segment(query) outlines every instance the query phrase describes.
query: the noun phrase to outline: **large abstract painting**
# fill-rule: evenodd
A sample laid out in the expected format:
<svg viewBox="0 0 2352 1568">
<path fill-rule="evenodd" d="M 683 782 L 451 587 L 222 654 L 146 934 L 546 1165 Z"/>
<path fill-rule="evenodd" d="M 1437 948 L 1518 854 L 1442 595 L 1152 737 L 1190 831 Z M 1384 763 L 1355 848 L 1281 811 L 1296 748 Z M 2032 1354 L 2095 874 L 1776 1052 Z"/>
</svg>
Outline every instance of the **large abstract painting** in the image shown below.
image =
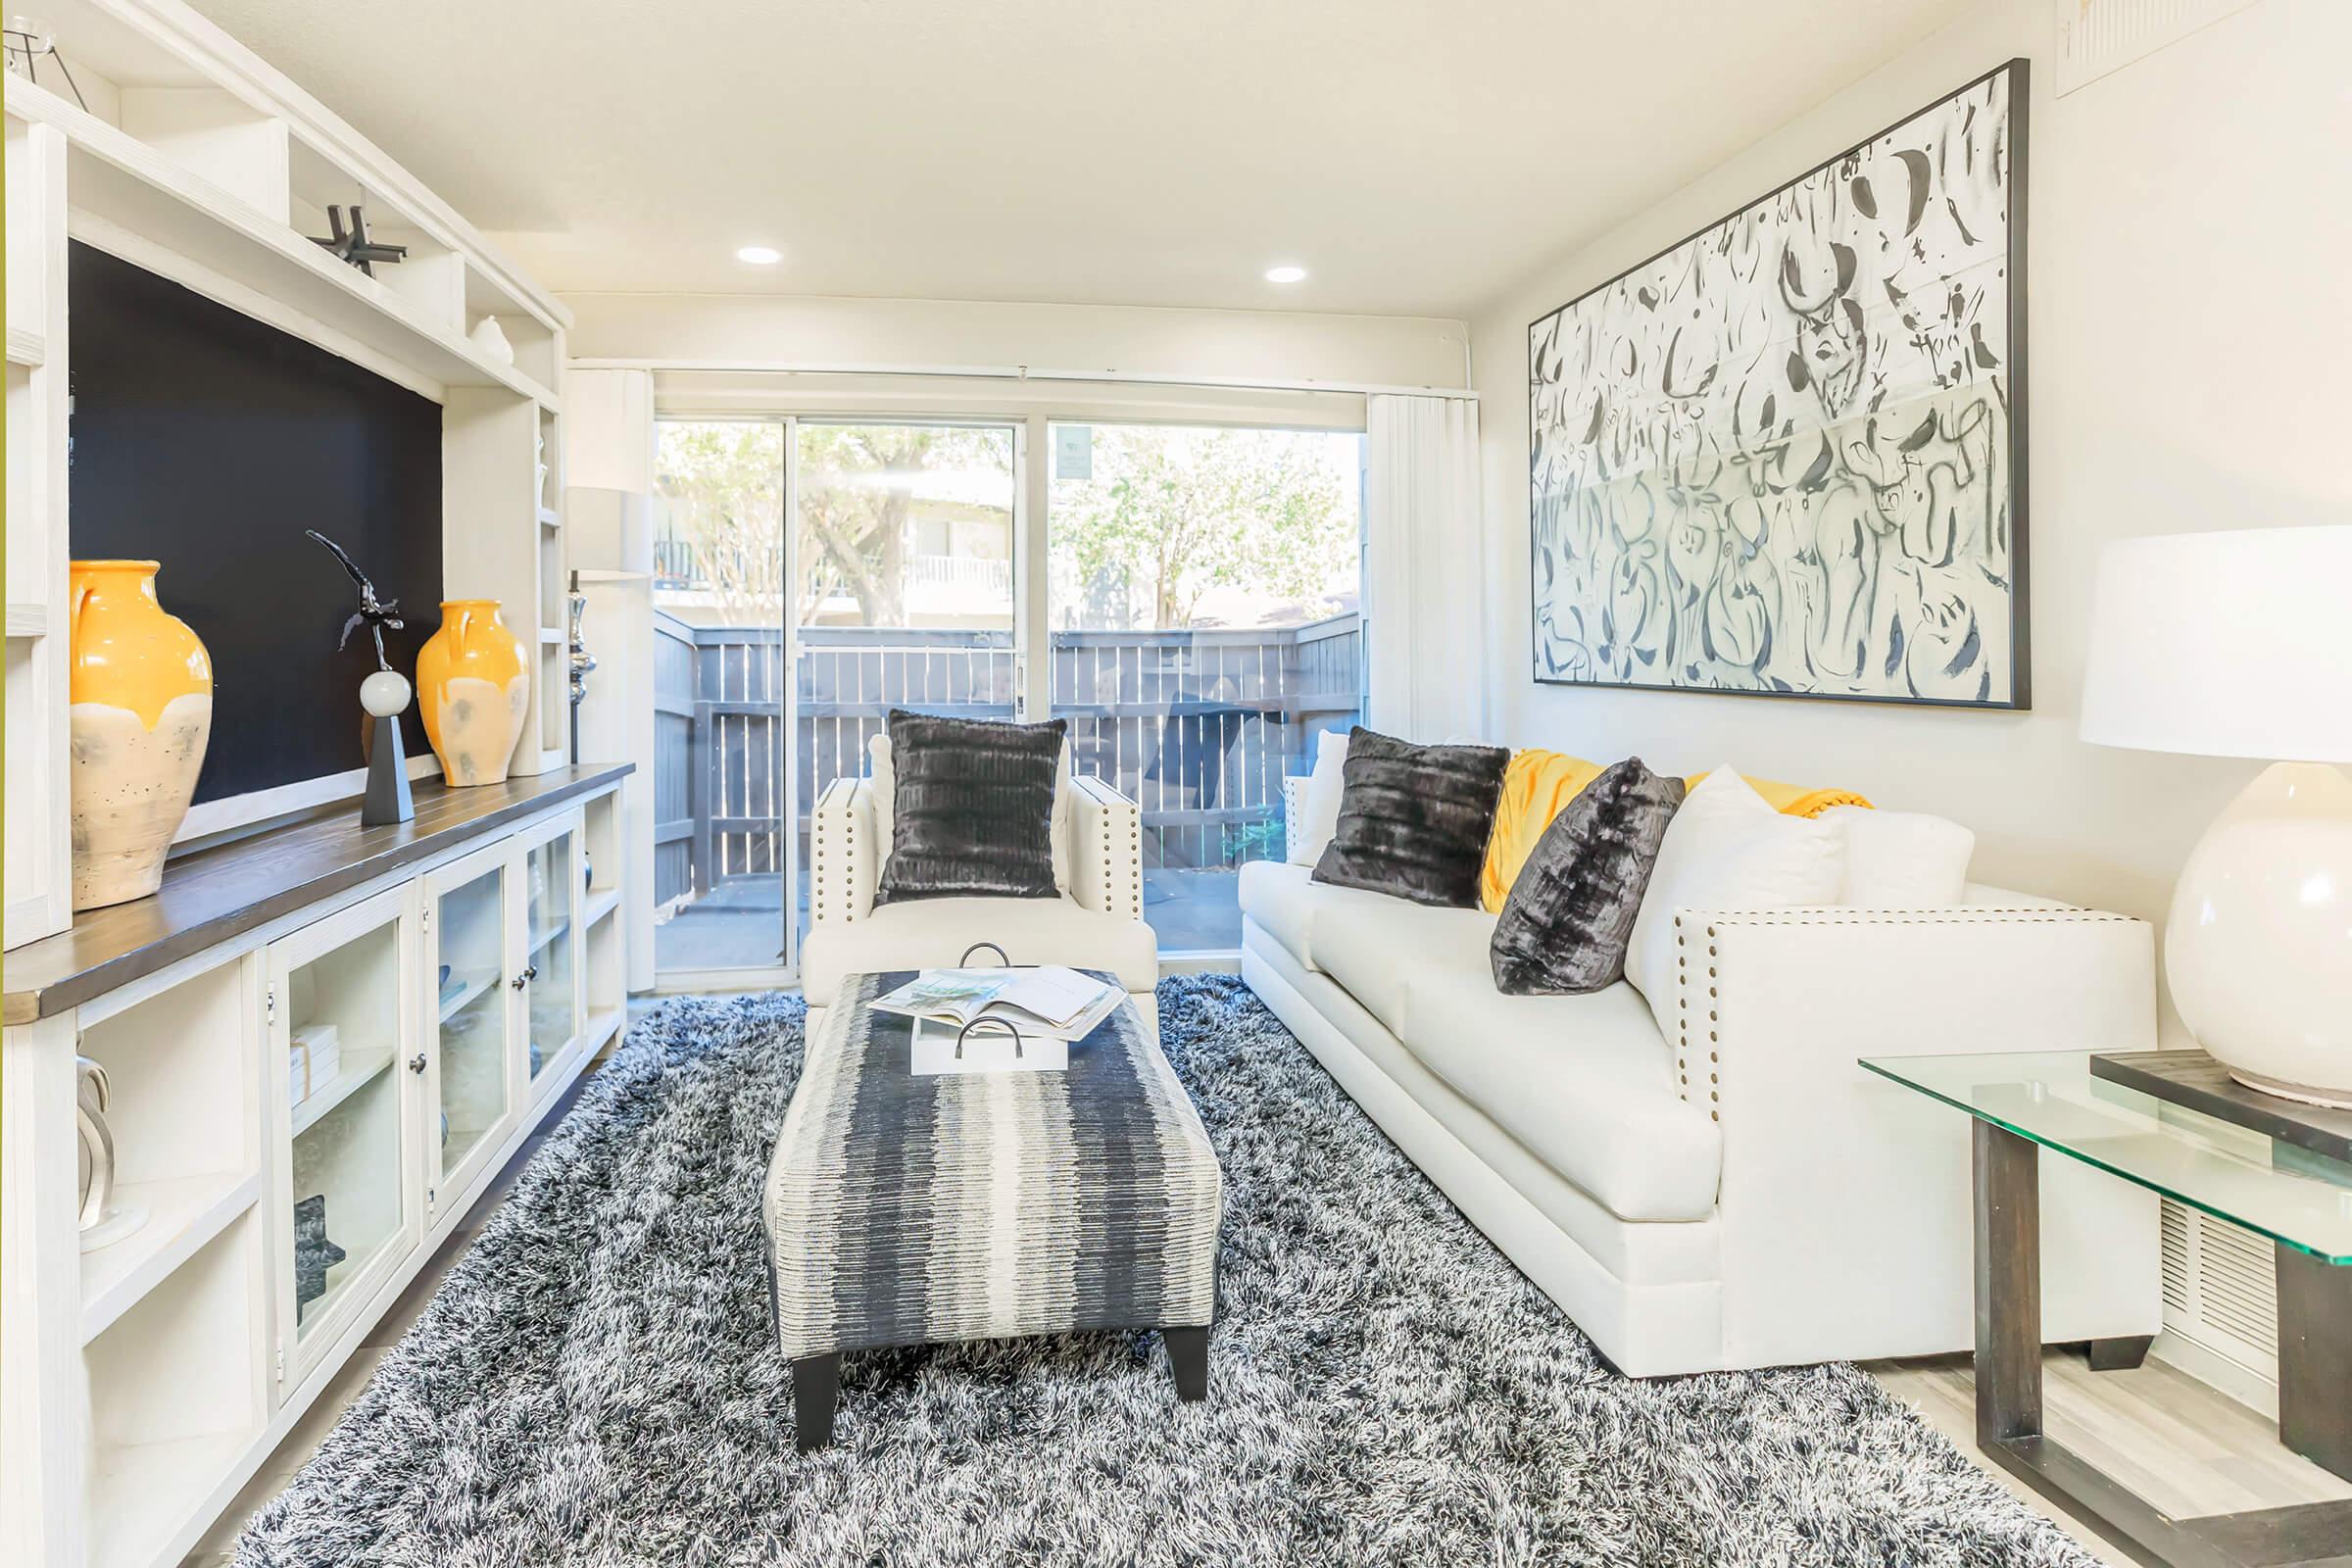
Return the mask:
<svg viewBox="0 0 2352 1568">
<path fill-rule="evenodd" d="M 2011 708 L 2029 707 L 2023 402 L 2026 62 L 2014 61 L 1529 326 L 1534 673 L 1542 681 Z"/>
</svg>

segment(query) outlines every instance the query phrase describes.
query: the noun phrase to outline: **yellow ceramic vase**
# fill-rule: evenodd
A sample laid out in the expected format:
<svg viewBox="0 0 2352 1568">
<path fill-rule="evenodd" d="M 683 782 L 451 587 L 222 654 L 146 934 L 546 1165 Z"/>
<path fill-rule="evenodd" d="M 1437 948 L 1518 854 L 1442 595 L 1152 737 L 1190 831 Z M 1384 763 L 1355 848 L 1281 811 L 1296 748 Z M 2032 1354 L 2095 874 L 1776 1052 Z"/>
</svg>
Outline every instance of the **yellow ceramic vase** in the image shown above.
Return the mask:
<svg viewBox="0 0 2352 1568">
<path fill-rule="evenodd" d="M 449 785 L 482 785 L 503 782 L 523 730 L 530 690 L 528 651 L 503 623 L 498 600 L 444 601 L 442 625 L 418 652 L 416 687 L 422 723 Z"/>
<path fill-rule="evenodd" d="M 159 564 L 152 561 L 77 561 L 71 564 L 70 728 L 74 907 L 77 912 L 154 894 L 172 838 L 187 813 L 207 748 L 213 708 L 213 673 L 208 652 L 189 626 L 161 608 L 154 585 Z"/>
</svg>

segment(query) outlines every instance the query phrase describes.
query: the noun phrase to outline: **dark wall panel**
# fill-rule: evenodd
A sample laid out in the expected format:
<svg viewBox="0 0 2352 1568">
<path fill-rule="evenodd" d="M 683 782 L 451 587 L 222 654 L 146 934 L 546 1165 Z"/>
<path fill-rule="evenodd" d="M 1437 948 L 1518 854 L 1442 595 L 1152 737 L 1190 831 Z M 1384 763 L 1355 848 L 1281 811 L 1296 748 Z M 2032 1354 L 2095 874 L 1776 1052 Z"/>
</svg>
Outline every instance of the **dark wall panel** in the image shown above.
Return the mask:
<svg viewBox="0 0 2352 1568">
<path fill-rule="evenodd" d="M 338 655 L 334 641 L 357 597 L 337 563 L 302 533 L 314 527 L 342 543 L 408 618 L 406 631 L 386 635 L 392 664 L 414 680 L 416 650 L 437 625 L 442 569 L 441 409 L 431 401 L 118 259 L 75 242 L 70 264 L 72 385 L 71 548 L 75 556 L 158 559 L 158 597 L 207 643 L 216 670 L 215 724 L 196 800 L 212 800 L 341 771 L 362 764 L 357 686 L 373 663 L 364 635 Z M 405 721 L 412 757 L 425 749 L 414 703 Z"/>
</svg>

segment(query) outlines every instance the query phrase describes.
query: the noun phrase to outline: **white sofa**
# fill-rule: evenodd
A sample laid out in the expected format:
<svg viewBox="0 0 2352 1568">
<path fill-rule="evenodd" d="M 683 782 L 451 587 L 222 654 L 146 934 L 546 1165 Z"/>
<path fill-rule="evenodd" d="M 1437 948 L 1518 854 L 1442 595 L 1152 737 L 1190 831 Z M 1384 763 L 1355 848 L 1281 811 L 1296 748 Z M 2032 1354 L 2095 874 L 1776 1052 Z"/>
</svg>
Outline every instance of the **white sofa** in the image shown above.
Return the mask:
<svg viewBox="0 0 2352 1568">
<path fill-rule="evenodd" d="M 1858 1068 L 1860 1055 L 2154 1047 L 2154 944 L 2145 923 L 1973 885 L 1963 905 L 1910 912 L 1838 907 L 1678 914 L 1680 1039 L 1664 1040 L 1647 1002 L 1625 981 L 1586 997 L 1510 997 L 1495 991 L 1488 957 L 1494 916 L 1313 883 L 1306 865 L 1258 861 L 1241 871 L 1245 980 L 1396 1143 L 1624 1372 L 1638 1376 L 1958 1351 L 1974 1343 L 1969 1117 Z M 2156 1199 L 2056 1154 L 2042 1157 L 2043 1335 L 2049 1343 L 2154 1335 L 2161 1314 Z"/>
<path fill-rule="evenodd" d="M 870 779 L 838 779 L 822 792 L 811 813 L 810 924 L 802 949 L 802 982 L 811 1009 L 811 1035 L 846 974 L 954 965 L 974 942 L 996 942 L 1015 963 L 1051 963 L 1111 972 L 1149 1022 L 1156 1023 L 1157 942 L 1143 916 L 1140 810 L 1097 777 L 1072 777 L 1072 834 L 1069 896 L 1050 899 L 929 899 L 875 906 L 875 884 L 889 848 L 877 828 Z"/>
</svg>

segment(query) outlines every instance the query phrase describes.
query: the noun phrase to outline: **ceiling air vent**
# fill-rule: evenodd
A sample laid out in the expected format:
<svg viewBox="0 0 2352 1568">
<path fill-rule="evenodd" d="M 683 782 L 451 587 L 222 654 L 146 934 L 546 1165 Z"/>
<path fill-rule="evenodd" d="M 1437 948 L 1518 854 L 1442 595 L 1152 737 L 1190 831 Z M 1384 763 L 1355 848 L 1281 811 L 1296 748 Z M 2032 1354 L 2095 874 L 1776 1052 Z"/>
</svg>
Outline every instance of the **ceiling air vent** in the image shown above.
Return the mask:
<svg viewBox="0 0 2352 1568">
<path fill-rule="evenodd" d="M 2256 0 L 2054 0 L 2058 42 L 2056 92 L 2060 96 L 2152 53 L 2224 17 L 2251 6 Z"/>
</svg>

